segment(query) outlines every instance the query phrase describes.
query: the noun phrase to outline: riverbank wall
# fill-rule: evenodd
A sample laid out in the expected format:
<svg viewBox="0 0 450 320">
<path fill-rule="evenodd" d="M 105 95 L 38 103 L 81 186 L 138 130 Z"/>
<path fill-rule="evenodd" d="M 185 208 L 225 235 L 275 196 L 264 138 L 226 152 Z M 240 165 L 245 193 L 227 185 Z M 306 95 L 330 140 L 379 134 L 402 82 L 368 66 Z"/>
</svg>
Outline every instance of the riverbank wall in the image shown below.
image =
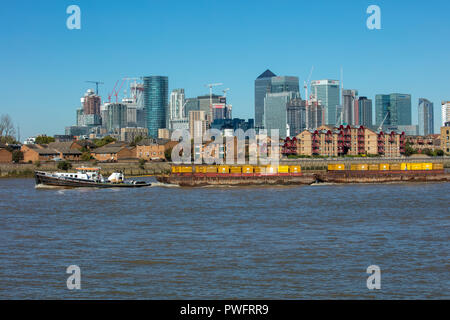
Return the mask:
<svg viewBox="0 0 450 320">
<path fill-rule="evenodd" d="M 327 171 L 328 164 L 345 164 L 347 168 L 356 163 L 376 164 L 391 163 L 400 163 L 404 162 L 413 163 L 443 163 L 445 168 L 450 168 L 450 156 L 444 157 L 419 157 L 383 158 L 379 157 L 373 158 L 368 157 L 348 158 L 318 159 L 305 158 L 297 159 L 280 159 L 280 165 L 300 165 L 303 172 L 318 173 L 323 173 Z M 171 167 L 171 162 L 148 162 L 142 165 L 137 162 L 104 163 L 80 162 L 72 162 L 72 169 L 81 166 L 94 167 L 100 167 L 104 176 L 108 175 L 115 171 L 122 171 L 127 176 L 161 175 L 170 173 Z M 62 171 L 57 168 L 57 162 L 46 162 L 38 165 L 30 163 L 22 163 L 18 164 L 12 163 L 0 163 L 0 178 L 11 177 L 33 177 L 35 170 L 46 171 Z"/>
<path fill-rule="evenodd" d="M 126 177 L 166 174 L 170 172 L 171 165 L 166 162 L 158 162 L 146 163 L 142 165 L 138 163 L 102 163 L 94 164 L 90 162 L 74 162 L 71 169 L 69 171 L 81 166 L 90 167 L 100 167 L 102 175 L 107 176 L 114 172 L 121 171 L 125 174 Z M 26 178 L 33 177 L 35 170 L 52 172 L 57 171 L 62 171 L 57 167 L 57 163 L 53 162 L 46 163 L 42 163 L 39 165 L 31 164 L 25 163 L 27 164 L 1 163 L 0 166 L 0 178 Z"/>
</svg>

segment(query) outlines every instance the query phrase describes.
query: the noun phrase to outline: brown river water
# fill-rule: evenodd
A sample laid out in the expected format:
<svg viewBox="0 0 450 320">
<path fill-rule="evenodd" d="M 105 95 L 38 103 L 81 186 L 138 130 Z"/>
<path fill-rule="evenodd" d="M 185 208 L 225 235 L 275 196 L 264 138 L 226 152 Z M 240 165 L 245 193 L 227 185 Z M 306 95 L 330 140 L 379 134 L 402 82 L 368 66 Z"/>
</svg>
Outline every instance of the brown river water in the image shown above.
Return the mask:
<svg viewBox="0 0 450 320">
<path fill-rule="evenodd" d="M 449 299 L 450 271 L 450 183 L 425 184 L 321 185 L 290 187 L 227 187 L 183 188 L 158 184 L 148 188 L 132 189 L 36 189 L 32 179 L 0 179 L 0 299 L 191 299 L 350 299 Z M 69 290 L 66 285 L 67 278 L 66 267 L 77 264 L 81 270 L 81 290 Z M 381 290 L 368 290 L 366 268 L 375 264 L 381 268 Z"/>
</svg>

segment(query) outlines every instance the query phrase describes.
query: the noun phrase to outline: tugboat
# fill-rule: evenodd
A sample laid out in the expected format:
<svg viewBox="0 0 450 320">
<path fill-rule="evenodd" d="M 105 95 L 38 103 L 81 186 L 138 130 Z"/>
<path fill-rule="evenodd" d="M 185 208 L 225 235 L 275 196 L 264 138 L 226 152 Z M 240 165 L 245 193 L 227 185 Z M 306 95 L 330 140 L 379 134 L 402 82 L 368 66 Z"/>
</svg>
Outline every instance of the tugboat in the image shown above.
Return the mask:
<svg viewBox="0 0 450 320">
<path fill-rule="evenodd" d="M 151 184 L 144 181 L 125 180 L 124 176 L 122 172 L 113 172 L 106 180 L 100 173 L 100 168 L 90 168 L 83 167 L 75 169 L 78 171 L 76 173 L 66 172 L 53 172 L 35 171 L 35 176 L 36 186 L 41 185 L 47 186 L 70 187 L 85 187 L 108 188 L 131 188 L 151 186 Z"/>
</svg>

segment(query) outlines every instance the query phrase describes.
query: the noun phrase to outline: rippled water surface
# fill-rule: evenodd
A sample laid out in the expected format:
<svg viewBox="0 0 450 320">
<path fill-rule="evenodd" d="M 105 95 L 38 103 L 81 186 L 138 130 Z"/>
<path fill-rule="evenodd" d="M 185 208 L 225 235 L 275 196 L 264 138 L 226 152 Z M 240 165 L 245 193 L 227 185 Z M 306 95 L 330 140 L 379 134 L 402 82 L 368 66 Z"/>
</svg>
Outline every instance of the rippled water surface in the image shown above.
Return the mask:
<svg viewBox="0 0 450 320">
<path fill-rule="evenodd" d="M 148 188 L 124 190 L 114 189 L 55 189 L 47 190 L 35 189 L 33 179 L 0 179 L 0 298 L 45 298 L 186 299 L 268 298 L 279 299 L 331 298 L 429 298 L 438 299 L 449 298 L 450 184 L 324 185 L 293 187 L 200 188 L 196 189 L 156 186 Z M 366 289 L 367 267 L 374 264 L 381 267 L 381 291 L 374 292 Z M 66 288 L 66 267 L 77 264 L 81 269 L 81 290 L 71 291 Z"/>
</svg>

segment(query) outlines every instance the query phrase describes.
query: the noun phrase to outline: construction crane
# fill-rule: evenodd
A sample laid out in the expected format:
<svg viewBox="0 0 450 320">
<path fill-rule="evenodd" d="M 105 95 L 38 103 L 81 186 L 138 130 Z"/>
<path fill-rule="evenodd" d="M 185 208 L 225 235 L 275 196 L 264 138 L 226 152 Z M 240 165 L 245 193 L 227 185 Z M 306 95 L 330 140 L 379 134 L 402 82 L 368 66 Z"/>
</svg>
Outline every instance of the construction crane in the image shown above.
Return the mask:
<svg viewBox="0 0 450 320">
<path fill-rule="evenodd" d="M 112 92 L 108 95 L 108 101 L 110 104 L 111 100 L 111 96 L 115 93 L 115 89 L 119 81 L 120 80 L 117 80 L 114 87 L 113 88 Z"/>
<path fill-rule="evenodd" d="M 304 81 L 305 98 L 307 105 L 309 104 L 308 87 L 310 82 L 310 78 L 311 79 L 314 68 L 314 66 L 312 66 L 310 73 L 306 81 Z"/>
<path fill-rule="evenodd" d="M 130 81 L 133 81 L 134 79 L 134 84 L 135 92 L 131 92 L 129 93 L 133 96 L 130 97 L 135 100 L 136 100 L 137 96 L 136 87 L 137 89 L 137 80 L 140 80 L 140 78 L 134 77 L 123 78 L 127 81 L 127 88 L 130 88 L 130 92 L 131 91 Z M 127 96 L 127 89 L 125 89 L 124 94 L 126 98 Z"/>
<path fill-rule="evenodd" d="M 95 83 L 96 85 L 96 95 L 98 95 L 98 85 L 100 84 L 104 84 L 103 82 L 97 81 L 87 81 L 85 82 L 91 83 Z"/>
<path fill-rule="evenodd" d="M 382 127 L 388 116 L 390 112 L 388 110 L 385 117 L 383 120 L 378 128 L 377 132 L 378 131 L 382 131 Z"/>
<path fill-rule="evenodd" d="M 224 90 L 223 91 L 225 99 L 226 98 L 227 92 L 231 89 L 228 88 Z"/>
<path fill-rule="evenodd" d="M 222 83 L 210 83 L 212 84 L 207 84 L 204 86 L 209 87 L 210 93 L 210 108 L 209 121 L 212 122 L 212 88 L 216 86 L 220 86 L 224 84 Z"/>
</svg>

